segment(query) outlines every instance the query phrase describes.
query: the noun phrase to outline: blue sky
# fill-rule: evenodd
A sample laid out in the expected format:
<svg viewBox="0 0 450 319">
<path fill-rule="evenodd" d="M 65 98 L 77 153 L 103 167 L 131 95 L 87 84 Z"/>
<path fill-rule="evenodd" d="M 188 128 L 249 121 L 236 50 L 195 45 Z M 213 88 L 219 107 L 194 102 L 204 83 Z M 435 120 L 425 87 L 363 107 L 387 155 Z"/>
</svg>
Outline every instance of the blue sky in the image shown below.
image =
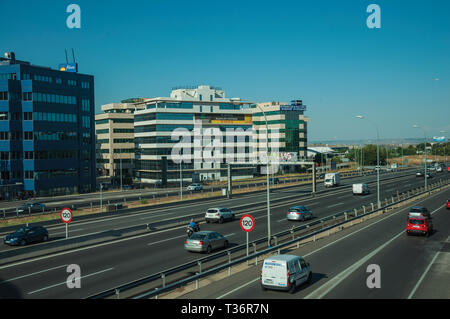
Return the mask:
<svg viewBox="0 0 450 319">
<path fill-rule="evenodd" d="M 239 97 L 256 102 L 302 99 L 308 107 L 306 114 L 310 117 L 308 140 L 375 138 L 375 129 L 366 121 L 356 119 L 355 115 L 363 114 L 378 124 L 381 138 L 422 137 L 424 132 L 411 127 L 415 124 L 425 126 L 428 136 L 443 135 L 440 130 L 450 131 L 450 2 L 446 0 L 418 1 L 391 0 L 289 1 L 217 0 L 181 1 L 154 0 L 138 1 L 114 1 L 94 0 L 48 1 L 0 0 L 0 52 L 14 51 L 18 59 L 54 68 L 66 60 L 64 50 L 74 48 L 80 72 L 95 75 L 96 112 L 100 112 L 100 105 L 132 97 L 168 96 L 173 86 L 207 84 L 223 87 L 228 97 Z M 76 2 L 81 8 L 81 29 L 69 29 L 66 25 L 66 6 Z M 367 5 L 377 3 L 381 9 L 381 29 L 369 29 L 366 24 Z"/>
</svg>

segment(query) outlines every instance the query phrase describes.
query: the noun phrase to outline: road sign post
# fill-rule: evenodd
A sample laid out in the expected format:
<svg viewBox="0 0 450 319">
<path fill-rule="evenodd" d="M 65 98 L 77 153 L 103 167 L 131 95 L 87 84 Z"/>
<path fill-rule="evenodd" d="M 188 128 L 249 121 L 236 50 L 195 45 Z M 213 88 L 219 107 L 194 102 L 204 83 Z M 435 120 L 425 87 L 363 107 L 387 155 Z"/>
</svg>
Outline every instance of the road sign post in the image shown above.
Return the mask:
<svg viewBox="0 0 450 319">
<path fill-rule="evenodd" d="M 254 228 L 255 224 L 255 220 L 254 219 L 251 215 L 247 214 L 246 214 L 242 216 L 240 220 L 240 226 L 243 231 L 246 232 L 246 254 L 247 258 L 249 254 L 249 232 L 251 232 Z M 248 265 L 248 260 L 247 263 Z"/>
<path fill-rule="evenodd" d="M 60 213 L 61 220 L 66 224 L 66 240 L 68 237 L 68 226 L 72 219 L 73 215 L 72 211 L 68 208 L 63 208 Z"/>
</svg>

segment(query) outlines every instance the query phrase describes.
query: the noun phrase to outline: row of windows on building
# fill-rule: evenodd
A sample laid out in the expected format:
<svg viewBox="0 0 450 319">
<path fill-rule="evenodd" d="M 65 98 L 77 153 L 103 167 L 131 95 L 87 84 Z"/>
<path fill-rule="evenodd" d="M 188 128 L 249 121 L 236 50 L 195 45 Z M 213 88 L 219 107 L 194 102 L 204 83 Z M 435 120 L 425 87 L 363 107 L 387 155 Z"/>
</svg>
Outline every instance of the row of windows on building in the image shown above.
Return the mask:
<svg viewBox="0 0 450 319">
<path fill-rule="evenodd" d="M 48 131 L 27 131 L 23 132 L 17 131 L 0 131 L 0 140 L 32 140 L 57 141 L 74 141 L 78 140 L 78 136 L 77 132 L 66 132 L 58 131 L 60 132 Z M 82 133 L 82 136 L 81 136 L 83 144 L 91 144 L 91 133 Z"/>
<path fill-rule="evenodd" d="M 193 109 L 193 103 L 191 102 L 183 102 L 179 103 L 157 103 L 147 104 L 146 109 L 162 108 L 189 109 Z M 222 110 L 239 110 L 243 109 L 243 106 L 238 104 L 228 103 L 222 103 L 220 104 L 219 105 L 219 109 Z M 210 105 L 199 105 L 201 110 L 202 108 L 203 107 L 207 107 Z M 200 94 L 200 101 L 202 101 L 201 96 Z"/>
<path fill-rule="evenodd" d="M 65 140 L 63 141 L 77 140 L 77 132 L 63 132 L 41 131 L 24 131 L 23 134 L 23 140 L 41 140 L 56 141 Z M 0 134 L 0 140 L 21 140 L 22 132 L 6 132 L 2 131 Z"/>
<path fill-rule="evenodd" d="M 0 73 L 0 80 L 16 80 L 17 75 L 15 74 L 17 73 Z"/>
<path fill-rule="evenodd" d="M 53 103 L 62 104 L 69 104 L 76 105 L 77 103 L 77 99 L 75 96 L 71 96 L 55 94 L 43 93 L 37 92 L 33 92 L 33 96 L 32 97 L 35 102 Z"/>
<path fill-rule="evenodd" d="M 134 133 L 134 129 L 113 129 L 113 133 Z M 110 130 L 108 129 L 98 129 L 100 130 L 96 130 L 96 134 L 108 134 Z"/>
<path fill-rule="evenodd" d="M 80 175 L 87 176 L 91 175 L 91 171 L 90 167 L 85 167 L 80 170 L 73 168 L 66 169 L 48 170 L 38 170 L 34 171 L 30 170 L 26 170 L 20 171 L 21 170 L 6 171 L 2 171 L 1 174 L 2 180 L 21 179 L 30 180 L 51 179 L 61 177 L 75 177 Z"/>
<path fill-rule="evenodd" d="M 193 114 L 185 113 L 147 113 L 149 114 L 136 115 L 134 118 L 134 122 L 148 121 L 151 120 L 193 120 Z"/>
<path fill-rule="evenodd" d="M 32 76 L 28 73 L 23 73 L 22 76 L 22 80 L 29 80 L 33 79 L 34 81 L 38 81 L 50 83 L 53 83 L 53 77 L 45 75 L 40 75 L 36 74 Z M 75 80 L 68 79 L 66 82 L 67 86 L 77 87 L 79 82 L 79 81 Z M 88 81 L 80 81 L 81 82 L 81 88 L 88 89 L 90 88 L 90 82 Z M 63 82 L 62 78 L 56 77 L 54 79 L 56 84 L 63 84 Z M 10 77 L 6 79 L 16 79 L 16 77 L 10 76 Z M 0 74 L 0 79 L 2 79 L 1 75 L 3 74 Z"/>
<path fill-rule="evenodd" d="M 173 140 L 171 136 L 155 136 L 153 137 L 136 137 L 133 141 L 137 144 L 172 144 L 179 143 L 181 139 L 182 143 L 194 143 L 196 137 L 188 137 L 190 136 L 180 138 L 179 136 L 174 136 Z M 230 135 L 226 136 L 222 136 L 221 142 L 226 143 L 243 143 L 241 142 L 249 143 L 253 143 L 253 137 L 250 135 Z M 199 141 L 200 140 L 204 140 L 208 141 L 209 139 L 205 136 L 206 137 L 200 137 Z M 214 136 L 210 140 L 216 140 L 219 138 Z"/>
<path fill-rule="evenodd" d="M 101 120 L 97 120 L 95 121 L 97 125 L 102 124 L 108 124 L 110 120 L 111 121 L 114 123 L 134 123 L 134 120 L 132 119 L 103 119 Z"/>
<path fill-rule="evenodd" d="M 113 139 L 113 142 L 116 143 L 134 143 L 134 139 Z M 97 139 L 96 143 L 99 144 L 109 144 L 110 139 Z"/>
<path fill-rule="evenodd" d="M 179 125 L 159 124 L 154 125 L 149 125 L 137 126 L 136 125 L 134 129 L 135 133 L 139 133 L 159 131 L 161 132 L 165 131 L 172 132 L 175 130 L 187 130 L 192 131 L 195 127 L 192 125 L 183 125 L 181 128 Z M 245 130 L 253 128 L 249 125 L 226 125 L 222 126 L 217 126 L 213 129 L 218 129 L 222 132 L 230 131 L 240 129 Z"/>
<path fill-rule="evenodd" d="M 174 154 L 191 155 L 195 154 L 197 150 L 193 147 L 187 147 L 182 149 L 181 147 L 179 151 L 177 149 L 171 148 L 158 148 L 142 149 L 138 149 L 138 153 L 141 155 L 169 155 Z M 243 147 L 235 146 L 228 146 L 230 147 L 214 148 L 215 152 L 221 151 L 223 156 L 227 154 L 241 154 L 245 153 L 246 154 L 253 153 L 253 148 L 249 146 L 241 146 Z M 198 151 L 203 150 L 200 147 Z"/>
<path fill-rule="evenodd" d="M 38 160 L 59 159 L 78 159 L 78 152 L 70 150 L 65 150 L 63 151 L 8 151 L 4 151 L 0 152 L 0 159 L 3 160 L 34 160 L 34 159 Z"/>
<path fill-rule="evenodd" d="M 126 153 L 135 153 L 135 149 L 134 148 L 132 149 L 113 149 L 113 153 L 119 154 Z M 104 153 L 108 154 L 110 153 L 110 149 L 97 149 L 97 153 Z"/>
<path fill-rule="evenodd" d="M 36 112 L 23 112 L 23 113 L 23 117 L 20 116 L 22 113 L 18 112 L 12 112 L 11 120 L 28 120 L 56 122 L 60 122 L 75 123 L 77 122 L 77 114 L 61 113 Z M 0 121 L 5 120 L 9 120 L 9 112 L 0 112 Z"/>
</svg>

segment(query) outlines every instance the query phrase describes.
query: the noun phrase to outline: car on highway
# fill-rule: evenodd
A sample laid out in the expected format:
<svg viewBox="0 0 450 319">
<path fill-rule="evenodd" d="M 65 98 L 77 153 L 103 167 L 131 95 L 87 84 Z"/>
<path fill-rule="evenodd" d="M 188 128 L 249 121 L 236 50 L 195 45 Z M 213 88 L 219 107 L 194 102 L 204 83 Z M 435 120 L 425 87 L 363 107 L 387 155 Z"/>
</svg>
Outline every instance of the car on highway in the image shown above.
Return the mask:
<svg viewBox="0 0 450 319">
<path fill-rule="evenodd" d="M 357 194 L 361 195 L 365 194 L 369 194 L 370 191 L 367 185 L 368 184 L 362 183 L 352 184 L 352 191 L 353 195 L 357 195 Z"/>
<path fill-rule="evenodd" d="M 307 219 L 312 219 L 313 217 L 312 211 L 307 207 L 305 206 L 292 206 L 294 207 L 290 207 L 287 213 L 287 219 L 291 221 L 300 221 L 298 220 L 304 221 Z"/>
<path fill-rule="evenodd" d="M 194 191 L 201 191 L 203 189 L 203 185 L 199 183 L 192 183 L 194 184 L 190 184 L 187 188 L 187 190 Z"/>
<path fill-rule="evenodd" d="M 205 252 L 209 254 L 213 250 L 221 248 L 227 248 L 229 244 L 228 239 L 224 236 L 216 232 L 212 231 L 201 231 L 193 234 L 190 238 L 186 239 L 184 243 L 184 247 L 187 251 L 196 252 Z"/>
<path fill-rule="evenodd" d="M 450 209 L 450 199 L 448 199 L 446 203 L 446 209 Z"/>
<path fill-rule="evenodd" d="M 442 166 L 437 166 L 436 168 L 436 172 L 443 172 L 443 170 Z"/>
<path fill-rule="evenodd" d="M 411 217 L 427 217 L 431 219 L 431 215 L 427 208 L 422 206 L 415 206 L 411 207 L 408 213 L 408 218 Z"/>
<path fill-rule="evenodd" d="M 226 220 L 232 221 L 235 219 L 235 215 L 233 211 L 227 208 L 210 208 L 206 211 L 205 216 L 205 220 L 207 223 L 214 222 L 218 222 L 221 224 Z"/>
<path fill-rule="evenodd" d="M 324 179 L 325 175 L 325 173 L 321 173 L 318 178 L 320 179 Z"/>
<path fill-rule="evenodd" d="M 4 237 L 4 244 L 11 245 L 18 245 L 23 246 L 29 243 L 36 242 L 46 241 L 50 238 L 48 232 L 43 226 L 29 226 L 20 228 L 13 233 L 9 234 Z"/>
<path fill-rule="evenodd" d="M 36 202 L 30 202 L 26 203 L 17 208 L 17 212 L 20 213 L 27 213 L 32 212 L 30 213 L 37 212 L 43 212 L 45 209 L 45 204 L 43 204 Z"/>
<path fill-rule="evenodd" d="M 284 254 L 282 254 L 271 257 L 265 259 L 260 273 L 260 283 L 262 290 L 271 289 L 289 291 L 290 293 L 294 293 L 297 287 L 304 283 L 310 283 L 312 278 L 312 272 L 310 264 L 304 260 L 304 258 L 300 256 Z"/>
<path fill-rule="evenodd" d="M 429 236 L 432 234 L 433 230 L 433 225 L 431 219 L 427 217 L 421 217 L 423 216 L 419 217 L 410 217 L 408 220 L 407 226 L 406 227 L 406 231 L 407 235 L 414 234 L 420 234 L 424 235 Z"/>
<path fill-rule="evenodd" d="M 416 173 L 416 177 L 420 177 L 424 176 L 424 173 L 420 171 Z"/>
</svg>

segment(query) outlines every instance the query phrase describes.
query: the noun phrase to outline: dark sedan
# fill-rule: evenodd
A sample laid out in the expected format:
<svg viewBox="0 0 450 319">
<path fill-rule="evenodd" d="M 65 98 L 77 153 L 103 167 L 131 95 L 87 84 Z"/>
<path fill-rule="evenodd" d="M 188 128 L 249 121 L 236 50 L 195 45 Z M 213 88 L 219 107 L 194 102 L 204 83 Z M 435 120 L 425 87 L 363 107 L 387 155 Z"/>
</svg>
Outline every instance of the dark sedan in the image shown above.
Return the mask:
<svg viewBox="0 0 450 319">
<path fill-rule="evenodd" d="M 6 235 L 4 239 L 4 243 L 10 245 L 18 245 L 23 246 L 29 243 L 47 241 L 49 238 L 48 231 L 44 227 L 40 226 L 32 226 L 28 227 L 23 227 L 17 230 L 16 232 Z"/>
<path fill-rule="evenodd" d="M 25 204 L 17 208 L 17 211 L 20 213 L 24 213 L 43 212 L 45 209 L 45 204 L 43 204 L 35 202 L 28 202 L 30 203 L 25 203 Z"/>
</svg>

